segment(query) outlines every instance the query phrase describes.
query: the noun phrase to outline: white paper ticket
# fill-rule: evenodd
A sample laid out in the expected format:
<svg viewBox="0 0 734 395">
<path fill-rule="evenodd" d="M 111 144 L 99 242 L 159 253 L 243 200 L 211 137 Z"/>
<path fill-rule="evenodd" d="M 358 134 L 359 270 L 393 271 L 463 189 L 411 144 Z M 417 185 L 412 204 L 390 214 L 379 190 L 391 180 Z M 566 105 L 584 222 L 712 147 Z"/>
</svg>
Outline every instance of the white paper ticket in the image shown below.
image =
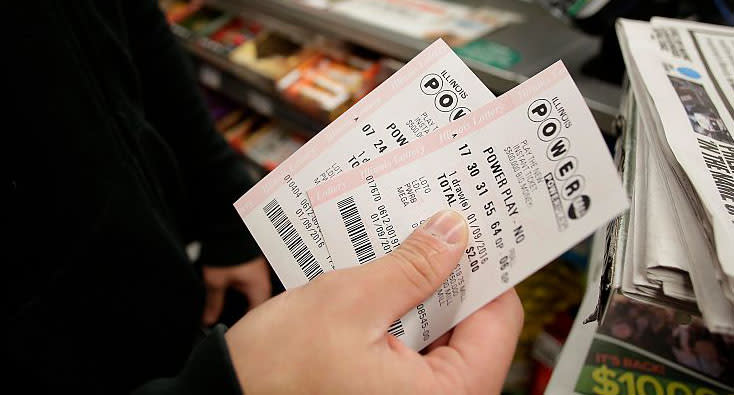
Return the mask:
<svg viewBox="0 0 734 395">
<path fill-rule="evenodd" d="M 388 79 L 324 129 L 251 189 L 235 203 L 235 207 L 286 288 L 302 285 L 325 271 L 334 269 L 329 253 L 319 229 L 319 225 L 305 191 L 348 169 L 359 166 L 396 148 L 425 135 L 452 121 L 462 119 L 473 110 L 492 100 L 494 96 L 442 40 L 437 40 Z"/>
<path fill-rule="evenodd" d="M 509 92 L 467 116 L 409 144 L 311 189 L 308 193 L 337 268 L 364 263 L 392 251 L 421 223 L 441 209 L 450 208 L 462 213 L 469 226 L 470 240 L 461 262 L 434 295 L 392 325 L 390 331 L 414 349 L 421 349 L 470 314 L 572 247 L 627 207 L 627 201 L 609 152 L 586 104 L 562 63 L 558 62 Z"/>
</svg>

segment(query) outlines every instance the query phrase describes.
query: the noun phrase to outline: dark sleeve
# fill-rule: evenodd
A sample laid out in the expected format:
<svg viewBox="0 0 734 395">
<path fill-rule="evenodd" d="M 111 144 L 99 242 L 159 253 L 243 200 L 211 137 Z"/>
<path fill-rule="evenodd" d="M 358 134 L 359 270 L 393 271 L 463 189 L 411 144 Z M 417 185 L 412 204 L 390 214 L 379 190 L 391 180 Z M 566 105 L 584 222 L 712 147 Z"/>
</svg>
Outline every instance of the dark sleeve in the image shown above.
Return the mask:
<svg viewBox="0 0 734 395">
<path fill-rule="evenodd" d="M 199 91 L 190 61 L 178 44 L 155 0 L 125 0 L 123 4 L 132 59 L 139 73 L 145 117 L 170 145 L 180 165 L 188 195 L 191 218 L 187 223 L 188 236 L 202 242 L 200 263 L 207 265 L 234 265 L 253 258 L 260 253 L 257 245 L 234 209 L 233 202 L 253 185 L 243 161 L 216 131 Z"/>
<path fill-rule="evenodd" d="M 243 393 L 232 366 L 224 336 L 225 328 L 222 324 L 213 328 L 212 333 L 208 336 L 194 349 L 180 374 L 173 378 L 156 379 L 147 383 L 133 391 L 133 395 L 192 395 L 205 394 L 228 395 L 238 395 Z"/>
</svg>

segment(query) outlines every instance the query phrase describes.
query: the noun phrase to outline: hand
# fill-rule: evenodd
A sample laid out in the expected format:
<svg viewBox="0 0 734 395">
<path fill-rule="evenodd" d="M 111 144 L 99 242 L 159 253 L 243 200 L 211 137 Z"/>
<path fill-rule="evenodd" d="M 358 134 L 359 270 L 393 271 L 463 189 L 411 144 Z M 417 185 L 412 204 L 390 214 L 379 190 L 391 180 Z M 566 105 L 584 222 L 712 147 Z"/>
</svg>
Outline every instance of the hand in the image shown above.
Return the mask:
<svg viewBox="0 0 734 395">
<path fill-rule="evenodd" d="M 206 301 L 202 320 L 205 325 L 209 326 L 215 324 L 221 313 L 223 308 L 226 290 L 231 287 L 236 289 L 247 297 L 251 309 L 267 300 L 271 296 L 272 288 L 268 266 L 264 257 L 259 257 L 238 265 L 227 267 L 203 267 L 203 276 L 206 292 Z"/>
<path fill-rule="evenodd" d="M 523 313 L 517 294 L 511 290 L 484 306 L 420 353 L 413 351 L 386 332 L 390 324 L 430 296 L 452 272 L 466 247 L 468 235 L 466 224 L 460 215 L 452 211 L 445 211 L 436 215 L 407 239 L 392 253 L 364 266 L 326 273 L 305 286 L 291 290 L 274 298 L 252 311 L 232 327 L 225 335 L 236 372 L 245 394 L 324 393 L 406 394 L 410 393 L 499 394 L 511 362 L 523 320 Z"/>
</svg>

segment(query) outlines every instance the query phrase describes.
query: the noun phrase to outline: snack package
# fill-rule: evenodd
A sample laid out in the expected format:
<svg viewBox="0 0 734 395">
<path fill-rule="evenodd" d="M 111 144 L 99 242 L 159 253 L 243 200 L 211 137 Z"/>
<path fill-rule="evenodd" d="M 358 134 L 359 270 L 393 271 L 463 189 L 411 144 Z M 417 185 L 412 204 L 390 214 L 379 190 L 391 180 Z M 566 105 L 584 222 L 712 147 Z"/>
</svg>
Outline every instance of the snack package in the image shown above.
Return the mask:
<svg viewBox="0 0 734 395">
<path fill-rule="evenodd" d="M 232 51 L 229 55 L 230 60 L 238 64 L 248 68 L 274 81 L 280 79 L 295 67 L 307 58 L 311 51 L 302 47 L 297 43 L 281 34 L 269 31 L 263 31 L 253 40 L 247 41 Z"/>
<path fill-rule="evenodd" d="M 349 55 L 340 60 L 324 53 L 320 53 L 313 56 L 278 81 L 277 87 L 286 99 L 317 116 L 329 120 L 333 120 L 345 110 L 371 90 L 375 84 L 377 75 L 380 69 L 380 63 L 353 55 Z"/>
<path fill-rule="evenodd" d="M 202 46 L 221 55 L 226 56 L 238 47 L 251 40 L 254 40 L 258 33 L 263 29 L 259 23 L 245 20 L 239 17 L 234 17 L 213 33 L 205 37 L 201 37 L 197 42 Z"/>
</svg>

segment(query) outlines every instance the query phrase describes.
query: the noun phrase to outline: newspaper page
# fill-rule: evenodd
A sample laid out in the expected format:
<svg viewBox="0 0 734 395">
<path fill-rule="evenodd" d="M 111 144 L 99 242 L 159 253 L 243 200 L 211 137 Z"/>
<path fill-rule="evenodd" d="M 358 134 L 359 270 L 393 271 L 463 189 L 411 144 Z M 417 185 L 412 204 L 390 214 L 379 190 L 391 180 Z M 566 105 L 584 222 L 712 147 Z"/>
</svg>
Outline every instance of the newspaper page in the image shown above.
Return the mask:
<svg viewBox="0 0 734 395">
<path fill-rule="evenodd" d="M 637 97 L 632 97 L 636 110 L 629 124 L 634 125 L 635 157 L 642 162 L 635 166 L 635 187 L 632 195 L 640 199 L 636 204 L 640 209 L 636 210 L 631 222 L 644 224 L 636 235 L 633 229 L 630 235 L 635 239 L 631 242 L 634 246 L 635 285 L 651 287 L 662 293 L 665 299 L 678 299 L 672 303 L 677 307 L 696 310 L 691 306 L 681 306 L 680 302 L 685 303 L 696 303 L 688 276 L 688 261 L 685 253 L 681 252 L 680 233 L 680 225 L 673 211 L 667 182 L 675 179 L 656 142 L 653 130 L 655 126 L 647 105 L 637 103 Z"/>
<path fill-rule="evenodd" d="M 664 71 L 653 76 L 650 69 L 641 70 L 661 119 L 668 145 L 698 194 L 713 231 L 713 237 L 720 265 L 727 277 L 734 277 L 734 213 L 734 108 L 734 29 L 655 17 L 652 21 L 652 32 L 660 50 L 659 64 Z"/>
<path fill-rule="evenodd" d="M 734 334 L 734 309 L 722 292 L 722 287 L 716 277 L 718 264 L 715 254 L 706 238 L 707 231 L 706 224 L 698 218 L 689 195 L 677 175 L 664 177 L 668 190 L 673 209 L 669 216 L 676 218 L 681 234 L 680 242 L 690 267 L 690 276 L 698 304 L 706 324 L 713 332 Z M 667 142 L 667 131 L 663 133 L 663 123 L 668 122 L 662 114 L 666 114 L 657 108 L 661 102 L 671 105 L 670 97 L 679 97 L 672 88 L 668 76 L 659 57 L 650 24 L 636 21 L 620 20 L 618 26 L 620 41 L 630 77 L 630 82 L 641 107 L 640 113 L 642 117 L 649 116 L 653 118 L 655 132 L 647 135 L 656 141 L 654 145 L 661 150 L 668 149 Z M 671 172 L 675 171 L 675 158 L 670 159 L 666 153 L 667 166 L 662 167 Z M 660 96 L 656 102 L 651 95 L 659 94 L 664 89 L 668 89 L 668 100 Z M 690 124 L 687 118 L 684 118 L 686 125 Z"/>
<path fill-rule="evenodd" d="M 654 142 L 651 130 L 652 126 L 644 126 L 638 135 L 638 139 L 643 142 L 648 153 L 648 164 L 645 168 L 647 180 L 646 207 L 646 247 L 643 257 L 647 270 L 647 276 L 651 281 L 661 283 L 663 294 L 681 301 L 692 303 L 696 302 L 689 275 L 690 267 L 686 253 L 682 251 L 685 245 L 680 240 L 684 238 L 670 196 L 670 189 L 667 182 L 676 182 L 675 177 L 667 163 L 659 146 Z M 639 115 L 642 124 L 653 125 L 649 122 L 650 115 L 647 111 Z"/>
<path fill-rule="evenodd" d="M 669 197 L 669 191 L 662 175 L 660 161 L 648 144 L 647 185 L 646 203 L 647 211 L 644 221 L 647 223 L 645 236 L 646 240 L 643 261 L 647 270 L 647 276 L 651 281 L 661 283 L 663 293 L 667 296 L 689 302 L 695 303 L 695 296 L 690 284 L 688 260 L 686 254 L 679 251 L 683 248 L 680 242 L 681 236 L 679 230 L 679 225 L 673 214 L 673 207 Z"/>
<path fill-rule="evenodd" d="M 635 136 L 636 142 L 634 153 L 634 166 L 627 171 L 633 171 L 634 177 L 632 193 L 632 200 L 629 213 L 629 223 L 624 266 L 624 270 L 630 273 L 631 285 L 637 288 L 638 292 L 652 296 L 656 294 L 660 286 L 649 281 L 647 277 L 647 268 L 643 259 L 646 248 L 646 230 L 647 224 L 644 219 L 647 211 L 646 199 L 647 189 L 647 174 L 645 170 L 648 164 L 648 156 L 647 147 L 639 134 L 640 128 L 639 118 L 634 120 L 637 132 Z"/>
</svg>

